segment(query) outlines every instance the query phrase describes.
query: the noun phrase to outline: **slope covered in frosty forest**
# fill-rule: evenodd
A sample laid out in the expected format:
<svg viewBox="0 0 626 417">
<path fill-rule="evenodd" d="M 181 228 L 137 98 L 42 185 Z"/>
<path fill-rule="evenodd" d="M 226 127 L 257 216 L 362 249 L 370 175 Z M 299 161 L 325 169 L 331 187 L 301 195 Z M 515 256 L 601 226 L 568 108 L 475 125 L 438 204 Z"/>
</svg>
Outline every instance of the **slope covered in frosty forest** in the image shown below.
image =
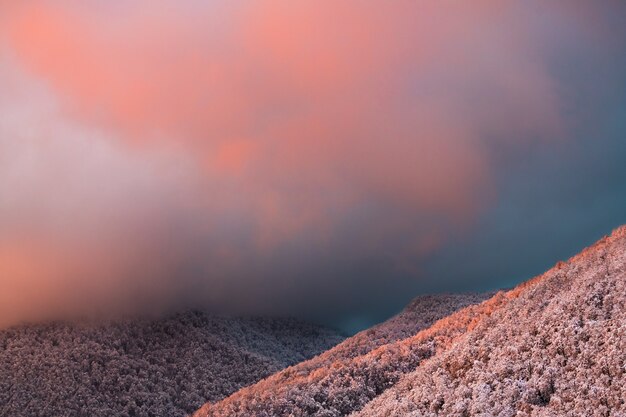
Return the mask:
<svg viewBox="0 0 626 417">
<path fill-rule="evenodd" d="M 438 321 L 425 330 L 418 329 L 410 336 L 389 341 L 367 352 L 350 338 L 334 350 L 353 344 L 357 355 L 332 355 L 333 349 L 312 360 L 284 370 L 215 404 L 206 404 L 195 416 L 339 416 L 350 415 L 362 417 L 395 416 L 580 416 L 625 416 L 626 382 L 626 227 L 622 227 L 578 255 L 509 291 L 500 292 L 478 305 L 471 305 Z"/>
<path fill-rule="evenodd" d="M 361 412 L 355 413 L 353 417 L 412 416 L 586 416 L 625 416 L 626 410 L 626 227 L 622 227 L 611 235 L 567 262 L 561 263 L 543 275 L 513 291 L 507 305 L 495 311 L 447 351 L 425 362 L 403 378 L 399 383 L 368 404 Z"/>
<path fill-rule="evenodd" d="M 487 298 L 488 294 L 441 294 L 417 297 L 399 314 L 383 323 L 361 332 L 315 358 L 284 370 L 252 386 L 241 390 L 218 404 L 206 404 L 194 416 L 279 416 L 292 414 L 297 416 L 322 415 L 343 415 L 366 403 L 396 381 L 407 368 L 428 354 L 431 345 L 430 341 L 416 340 L 412 350 L 402 346 L 402 340 L 429 327 L 438 320 L 462 308 L 477 309 L 476 315 L 484 308 L 474 305 Z M 452 319 L 448 328 L 440 334 L 441 340 L 454 337 L 472 323 L 473 318 L 458 320 Z"/>
<path fill-rule="evenodd" d="M 158 320 L 137 319 L 100 323 L 55 323 L 17 326 L 0 331 L 0 416 L 24 417 L 43 416 L 91 416 L 177 417 L 187 415 L 208 400 L 218 400 L 287 366 L 302 361 L 339 343 L 344 338 L 333 330 L 291 319 L 228 318 L 211 316 L 200 312 L 190 311 Z"/>
</svg>

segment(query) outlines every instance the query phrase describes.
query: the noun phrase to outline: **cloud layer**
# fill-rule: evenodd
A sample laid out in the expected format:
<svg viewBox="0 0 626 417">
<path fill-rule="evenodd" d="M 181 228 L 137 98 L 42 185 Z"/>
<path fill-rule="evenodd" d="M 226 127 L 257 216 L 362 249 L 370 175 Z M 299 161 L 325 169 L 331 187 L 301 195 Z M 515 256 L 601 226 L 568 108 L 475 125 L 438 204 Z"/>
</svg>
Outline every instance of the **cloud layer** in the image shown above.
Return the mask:
<svg viewBox="0 0 626 417">
<path fill-rule="evenodd" d="M 424 260 L 445 248 L 451 236 L 473 231 L 482 215 L 499 202 L 502 157 L 545 147 L 568 147 L 572 140 L 571 87 L 559 72 L 560 51 L 576 46 L 610 56 L 621 47 L 606 23 L 620 6 L 517 4 L 487 1 L 464 5 L 453 2 L 291 2 L 287 1 L 231 2 L 77 2 L 37 2 L 4 6 L 0 20 L 1 73 L 0 124 L 0 316 L 8 323 L 25 319 L 95 311 L 152 311 L 194 305 L 221 312 L 292 314 L 337 320 L 375 301 L 385 304 L 407 288 L 419 288 Z"/>
</svg>

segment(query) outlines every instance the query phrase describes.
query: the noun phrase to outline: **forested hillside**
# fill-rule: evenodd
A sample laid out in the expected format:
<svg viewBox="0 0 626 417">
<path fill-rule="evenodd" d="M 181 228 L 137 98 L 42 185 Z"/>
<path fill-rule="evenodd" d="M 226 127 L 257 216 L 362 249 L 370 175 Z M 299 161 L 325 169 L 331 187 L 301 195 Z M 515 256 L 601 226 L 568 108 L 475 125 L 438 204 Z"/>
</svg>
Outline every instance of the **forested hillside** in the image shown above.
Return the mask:
<svg viewBox="0 0 626 417">
<path fill-rule="evenodd" d="M 388 342 L 369 344 L 368 332 L 375 334 L 376 328 L 362 333 L 314 359 L 284 370 L 215 404 L 207 404 L 196 413 L 195 417 L 222 416 L 318 416 L 330 417 L 352 415 L 361 417 L 400 416 L 617 416 L 626 415 L 626 244 L 626 226 L 566 262 L 560 262 L 546 273 L 505 292 L 500 292 L 478 305 L 471 305 L 403 338 L 390 337 Z M 383 342 L 386 337 L 374 337 Z M 369 347 L 360 350 L 362 343 Z"/>
<path fill-rule="evenodd" d="M 252 386 L 241 390 L 225 400 L 214 405 L 206 404 L 195 416 L 273 416 L 344 415 L 366 403 L 394 383 L 410 366 L 414 366 L 424 355 L 430 355 L 432 344 L 430 339 L 420 338 L 408 347 L 401 343 L 409 335 L 413 335 L 429 327 L 439 319 L 469 305 L 480 303 L 488 294 L 461 294 L 451 295 L 443 294 L 418 297 L 398 315 L 381 324 L 359 333 L 330 350 L 310 360 L 284 370 Z M 466 329 L 473 319 L 464 319 L 451 321 L 451 326 L 439 335 L 443 339 L 450 339 Z M 472 306 L 478 316 L 484 310 L 479 306 Z"/>
<path fill-rule="evenodd" d="M 14 327 L 0 332 L 0 416 L 23 417 L 103 416 L 170 417 L 183 416 L 193 411 L 205 402 L 220 399 L 283 368 L 311 357 L 339 343 L 343 338 L 336 331 L 294 320 L 222 318 L 209 316 L 199 312 L 188 312 L 159 320 L 129 320 L 98 324 L 55 323 Z"/>
</svg>

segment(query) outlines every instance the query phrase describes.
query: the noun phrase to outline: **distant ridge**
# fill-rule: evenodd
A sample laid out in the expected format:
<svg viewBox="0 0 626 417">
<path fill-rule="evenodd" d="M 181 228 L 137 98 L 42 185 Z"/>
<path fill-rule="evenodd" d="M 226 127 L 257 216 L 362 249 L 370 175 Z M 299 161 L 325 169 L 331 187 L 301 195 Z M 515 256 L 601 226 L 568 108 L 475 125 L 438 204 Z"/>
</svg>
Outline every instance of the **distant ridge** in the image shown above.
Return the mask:
<svg viewBox="0 0 626 417">
<path fill-rule="evenodd" d="M 336 348 L 353 345 L 358 355 L 332 355 L 332 350 L 312 360 L 284 370 L 215 404 L 206 404 L 194 416 L 352 416 L 356 417 L 411 416 L 626 416 L 626 227 L 622 226 L 581 253 L 511 290 L 499 293 L 478 305 L 471 305 L 406 338 L 384 344 L 371 351 L 361 354 L 358 339 L 348 339 Z M 319 368 L 320 359 L 328 356 L 333 359 Z"/>
</svg>

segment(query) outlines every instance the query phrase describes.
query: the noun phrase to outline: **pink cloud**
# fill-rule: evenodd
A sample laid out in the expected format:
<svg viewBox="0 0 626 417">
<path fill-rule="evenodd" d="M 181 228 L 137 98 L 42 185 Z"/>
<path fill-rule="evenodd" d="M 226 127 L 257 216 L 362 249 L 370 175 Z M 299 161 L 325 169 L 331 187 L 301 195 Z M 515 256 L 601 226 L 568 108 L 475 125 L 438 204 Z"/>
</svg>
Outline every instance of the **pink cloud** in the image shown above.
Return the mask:
<svg viewBox="0 0 626 417">
<path fill-rule="evenodd" d="M 34 178 L 31 183 L 16 182 L 8 187 L 17 204 L 3 207 L 4 225 L 16 229 L 0 252 L 19 266 L 23 259 L 43 255 L 62 231 L 46 234 L 59 218 L 79 238 L 62 249 L 83 247 L 86 234 L 104 232 L 113 249 L 126 240 L 128 226 L 147 236 L 113 256 L 98 239 L 82 253 L 75 271 L 61 273 L 68 276 L 90 275 L 97 266 L 109 276 L 127 277 L 145 267 L 144 275 L 160 275 L 192 263 L 209 289 L 224 287 L 227 298 L 245 276 L 256 289 L 264 279 L 239 263 L 281 263 L 274 256 L 295 243 L 333 247 L 353 237 L 343 235 L 357 212 L 367 213 L 362 221 L 371 243 L 354 242 L 354 258 L 366 258 L 393 235 L 406 244 L 394 252 L 420 258 L 444 243 L 446 229 L 466 227 L 493 198 L 492 142 L 510 149 L 558 136 L 562 125 L 555 87 L 533 36 L 536 14 L 527 8 L 490 0 L 464 5 L 457 2 L 291 2 L 287 1 L 229 2 L 74 2 L 59 2 L 30 2 L 5 8 L 1 22 L 2 47 L 21 77 L 17 84 L 5 74 L 0 77 L 0 86 L 12 85 L 20 96 L 34 82 L 53 97 L 54 111 L 40 110 L 53 119 L 50 126 L 35 123 L 40 114 L 29 114 L 10 128 L 17 131 L 32 122 L 37 141 L 27 146 L 12 138 L 0 143 L 0 152 L 22 155 L 38 154 L 37 166 L 16 164 Z M 46 239 L 43 246 L 12 246 L 28 228 Z M 26 271 L 34 286 L 54 267 Z M 61 122 L 78 128 L 79 145 L 68 140 Z M 169 234 L 161 229 L 172 223 L 192 225 Z M 136 256 L 117 262 L 126 250 L 136 251 Z M 54 187 L 65 191 L 63 199 L 49 193 Z M 35 208 L 37 199 L 46 197 L 46 207 Z M 44 148 L 68 145 L 65 153 Z M 157 207 L 146 220 L 142 214 L 153 205 Z M 182 160 L 186 166 L 177 173 L 173 167 Z M 66 205 L 56 212 L 50 201 Z M 163 259 L 147 269 L 151 257 Z M 0 108 L 4 112 L 14 104 L 5 101 Z M 183 249 L 170 252 L 172 240 Z M 75 255 L 62 263 L 74 267 Z M 115 155 L 99 160 L 106 151 Z"/>
</svg>

